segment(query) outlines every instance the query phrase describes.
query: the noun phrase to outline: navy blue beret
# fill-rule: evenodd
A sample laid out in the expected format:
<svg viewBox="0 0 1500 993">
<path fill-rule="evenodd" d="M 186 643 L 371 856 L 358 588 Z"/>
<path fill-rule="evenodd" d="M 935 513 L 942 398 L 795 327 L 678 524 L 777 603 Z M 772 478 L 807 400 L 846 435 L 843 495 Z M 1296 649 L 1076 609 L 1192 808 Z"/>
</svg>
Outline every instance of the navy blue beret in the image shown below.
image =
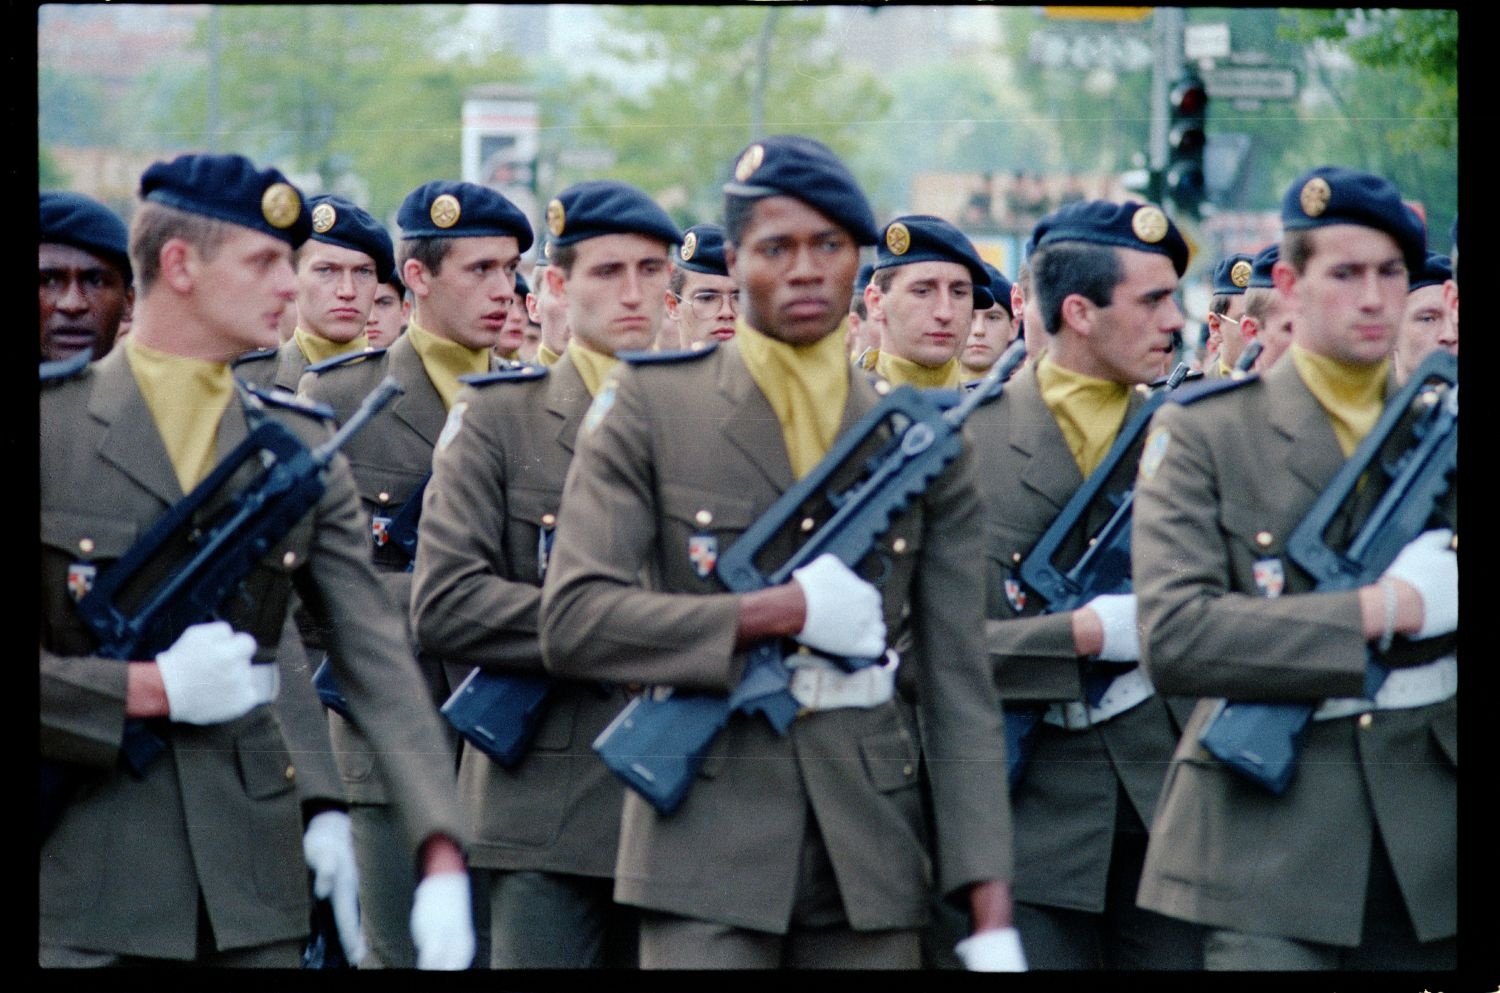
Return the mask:
<svg viewBox="0 0 1500 993">
<path fill-rule="evenodd" d="M 404 296 L 406 289 L 405 285 L 400 277 L 399 270 L 394 269 L 389 276 L 380 282 L 392 285 L 396 289 L 398 296 Z"/>
<path fill-rule="evenodd" d="M 1030 242 L 1038 249 L 1057 242 L 1074 241 L 1118 247 L 1160 254 L 1169 258 L 1179 278 L 1186 271 L 1189 252 L 1187 245 L 1178 228 L 1158 206 L 1133 201 L 1117 204 L 1109 201 L 1093 200 L 1067 204 L 1042 218 L 1033 230 Z"/>
<path fill-rule="evenodd" d="M 286 241 L 294 248 L 299 247 L 311 234 L 311 217 L 301 193 L 277 168 L 258 170 L 249 159 L 238 155 L 187 154 L 168 163 L 156 162 L 142 174 L 139 193 L 144 200 L 247 227 Z"/>
<path fill-rule="evenodd" d="M 1236 253 L 1226 257 L 1218 262 L 1212 273 L 1212 295 L 1217 296 L 1242 295 L 1249 284 L 1254 256 L 1244 253 Z"/>
<path fill-rule="evenodd" d="M 511 237 L 517 238 L 519 252 L 525 252 L 533 242 L 533 230 L 523 212 L 497 191 L 479 184 L 447 180 L 434 180 L 420 186 L 408 194 L 398 211 L 397 220 L 403 238 Z"/>
<path fill-rule="evenodd" d="M 876 271 L 914 263 L 931 261 L 957 263 L 969 271 L 974 288 L 974 308 L 986 311 L 994 302 L 989 290 L 990 276 L 983 261 L 968 238 L 952 223 L 932 215 L 905 215 L 892 220 L 885 228 L 881 242 L 877 246 Z"/>
<path fill-rule="evenodd" d="M 1269 289 L 1274 288 L 1274 282 L 1272 278 L 1272 270 L 1279 257 L 1280 243 L 1271 243 L 1254 256 L 1252 263 L 1252 268 L 1247 288 L 1262 289 Z"/>
<path fill-rule="evenodd" d="M 1389 234 L 1397 243 L 1411 272 L 1420 269 L 1426 257 L 1426 232 L 1420 220 L 1403 202 L 1394 184 L 1376 175 L 1336 166 L 1322 166 L 1308 172 L 1292 183 L 1283 197 L 1281 219 L 1285 231 L 1306 230 L 1329 225 L 1350 224 L 1373 228 Z"/>
<path fill-rule="evenodd" d="M 524 301 L 524 297 L 531 292 L 529 283 L 521 273 L 517 271 L 515 279 L 515 290 L 517 297 Z"/>
<path fill-rule="evenodd" d="M 73 246 L 102 257 L 119 268 L 127 285 L 131 283 L 133 275 L 128 256 L 128 233 L 124 222 L 106 206 L 78 193 L 63 191 L 42 191 L 39 195 L 39 242 Z"/>
<path fill-rule="evenodd" d="M 867 198 L 847 166 L 825 145 L 813 139 L 796 135 L 770 136 L 751 144 L 736 158 L 732 180 L 723 187 L 724 193 L 740 198 L 753 199 L 782 195 L 793 197 L 806 203 L 850 233 L 859 245 L 872 245 L 878 241 L 880 233 Z"/>
<path fill-rule="evenodd" d="M 990 276 L 989 291 L 994 300 L 994 305 L 999 305 L 1009 314 L 1013 317 L 1011 297 L 1012 282 L 996 267 L 986 261 L 983 266 Z"/>
<path fill-rule="evenodd" d="M 550 244 L 562 247 L 591 238 L 609 234 L 637 234 L 658 239 L 670 245 L 680 243 L 683 235 L 668 214 L 646 194 L 635 186 L 615 180 L 590 180 L 573 185 L 552 199 L 546 207 L 546 221 Z"/>
<path fill-rule="evenodd" d="M 395 267 L 393 243 L 387 231 L 373 216 L 345 197 L 334 195 L 321 195 L 308 200 L 312 219 L 312 239 L 366 254 L 374 261 L 378 281 L 385 282 L 393 276 Z"/>
<path fill-rule="evenodd" d="M 864 290 L 868 285 L 873 275 L 874 267 L 874 262 L 868 262 L 861 265 L 857 273 L 854 289 L 854 294 L 862 294 Z"/>
<path fill-rule="evenodd" d="M 714 224 L 698 224 L 687 229 L 674 262 L 680 268 L 702 273 L 728 277 L 724 253 L 725 232 L 721 226 Z"/>
<path fill-rule="evenodd" d="M 1451 257 L 1430 252 L 1426 256 L 1423 266 L 1418 270 L 1412 270 L 1409 279 L 1409 292 L 1428 286 L 1441 285 L 1452 278 Z"/>
</svg>

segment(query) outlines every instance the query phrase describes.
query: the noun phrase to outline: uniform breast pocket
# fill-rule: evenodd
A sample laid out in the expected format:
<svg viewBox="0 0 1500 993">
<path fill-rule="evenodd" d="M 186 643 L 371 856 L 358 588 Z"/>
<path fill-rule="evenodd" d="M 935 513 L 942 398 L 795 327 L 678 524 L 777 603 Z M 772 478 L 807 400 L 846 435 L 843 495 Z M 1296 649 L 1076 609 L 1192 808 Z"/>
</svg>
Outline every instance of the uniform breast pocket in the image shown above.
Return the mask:
<svg viewBox="0 0 1500 993">
<path fill-rule="evenodd" d="M 1019 568 L 1037 535 L 1002 523 L 989 523 L 984 533 L 987 562 L 985 576 L 986 616 L 993 618 L 1005 618 L 1024 613 L 1031 598 L 1022 588 Z"/>
<path fill-rule="evenodd" d="M 507 493 L 507 554 L 513 578 L 518 581 L 540 583 L 550 556 L 557 520 L 557 512 L 562 496 L 558 490 L 513 487 Z"/>
<path fill-rule="evenodd" d="M 1275 597 L 1295 590 L 1289 587 L 1289 582 L 1298 589 L 1306 589 L 1300 573 L 1285 555 L 1284 544 L 1289 531 L 1295 526 L 1296 519 L 1286 520 L 1271 514 L 1266 508 L 1246 505 L 1227 499 L 1221 504 L 1219 520 L 1230 562 L 1233 590 L 1268 597 Z"/>
<path fill-rule="evenodd" d="M 664 484 L 661 493 L 662 524 L 659 552 L 668 589 L 684 592 L 721 592 L 723 587 L 714 574 L 720 555 L 728 549 L 756 519 L 755 507 L 746 499 L 701 489 Z M 764 568 L 775 568 L 776 562 L 761 563 Z"/>
<path fill-rule="evenodd" d="M 49 648 L 62 654 L 88 654 L 97 644 L 74 606 L 135 542 L 139 533 L 135 521 L 111 519 L 67 510 L 51 509 L 41 513 L 43 631 Z M 152 580 L 165 579 L 166 569 L 146 572 L 139 581 L 127 584 L 112 601 L 122 610 L 127 610 L 149 590 Z"/>
</svg>

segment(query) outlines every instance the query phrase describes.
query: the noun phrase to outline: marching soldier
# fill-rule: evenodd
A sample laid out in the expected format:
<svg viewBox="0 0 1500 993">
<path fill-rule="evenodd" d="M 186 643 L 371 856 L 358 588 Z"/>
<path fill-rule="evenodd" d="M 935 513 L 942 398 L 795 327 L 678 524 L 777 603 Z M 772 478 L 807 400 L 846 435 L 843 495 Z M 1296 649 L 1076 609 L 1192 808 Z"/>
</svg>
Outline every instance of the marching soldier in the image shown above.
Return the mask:
<svg viewBox="0 0 1500 993">
<path fill-rule="evenodd" d="M 881 543 L 894 571 L 879 591 L 829 555 L 799 569 L 790 583 L 742 595 L 728 593 L 712 576 L 718 548 L 736 539 L 789 485 L 819 462 L 837 437 L 879 401 L 874 388 L 850 367 L 842 329 L 862 245 L 879 237 L 869 206 L 847 168 L 822 144 L 796 135 L 761 139 L 742 152 L 725 192 L 726 261 L 745 303 L 733 341 L 623 366 L 602 386 L 581 427 L 542 597 L 541 635 L 545 667 L 561 677 L 665 684 L 726 695 L 740 682 L 750 644 L 788 637 L 833 656 L 878 657 L 909 622 L 915 646 L 898 665 L 915 669 L 917 723 L 893 699 L 893 679 L 856 678 L 812 654 L 794 656 L 801 715 L 780 735 L 758 714 L 731 713 L 680 807 L 663 816 L 632 790 L 626 796 L 614 895 L 643 911 L 639 954 L 643 968 L 916 968 L 931 872 L 917 769 L 924 756 L 931 776 L 941 890 L 972 907 L 977 932 L 963 948 L 976 966 L 1017 968 L 1020 952 L 1009 918 L 1009 837 L 998 708 L 979 642 L 979 563 L 965 550 L 980 513 L 967 459 L 962 458 L 893 524 Z"/>
<path fill-rule="evenodd" d="M 984 267 L 990 278 L 988 290 L 994 303 L 987 309 L 981 309 L 976 305 L 968 338 L 960 354 L 960 378 L 964 383 L 983 379 L 1015 337 L 1011 282 L 994 266 L 985 261 Z"/>
<path fill-rule="evenodd" d="M 1099 463 L 1145 398 L 1138 386 L 1156 378 L 1183 319 L 1173 297 L 1189 254 L 1178 228 L 1154 205 L 1089 201 L 1068 205 L 1041 220 L 1033 234 L 1027 307 L 1036 306 L 1047 347 L 1012 377 L 999 401 L 979 409 L 970 420 L 987 514 L 984 529 L 989 565 L 987 643 L 1008 722 L 1036 721 L 1019 781 L 1012 791 L 1016 852 L 1016 919 L 1031 966 L 1049 969 L 1193 969 L 1202 967 L 1197 929 L 1135 907 L 1135 890 L 1152 817 L 1181 724 L 1139 667 L 1133 595 L 1101 595 L 1076 610 L 1051 613 L 1021 583 L 1019 564 Z M 1103 695 L 1089 693 L 1095 659 L 1114 664 Z M 1083 522 L 1091 534 L 1113 513 L 1113 505 L 1094 508 Z M 1083 535 L 1058 550 L 1061 561 L 1082 554 Z M 1133 477 L 1137 448 L 1121 461 L 1122 485 Z"/>
<path fill-rule="evenodd" d="M 1278 361 L 1292 342 L 1296 317 L 1295 310 L 1273 281 L 1273 269 L 1279 257 L 1280 245 L 1273 243 L 1257 253 L 1253 260 L 1239 325 L 1241 347 L 1257 340 L 1263 348 L 1249 370 L 1262 373 Z"/>
<path fill-rule="evenodd" d="M 1208 330 L 1203 370 L 1206 378 L 1215 379 L 1229 377 L 1246 343 L 1241 335 L 1239 322 L 1244 310 L 1244 295 L 1250 282 L 1253 256 L 1238 252 L 1220 260 L 1212 274 L 1212 292 L 1206 322 Z"/>
<path fill-rule="evenodd" d="M 570 336 L 567 321 L 567 312 L 565 303 L 552 294 L 545 276 L 545 271 L 549 264 L 547 253 L 551 246 L 543 245 L 533 269 L 533 285 L 525 300 L 529 318 L 540 327 L 540 340 L 537 348 L 536 363 L 546 367 L 556 363 L 565 352 Z"/>
<path fill-rule="evenodd" d="M 969 240 L 951 223 L 930 215 L 910 215 L 896 218 L 885 227 L 865 297 L 870 313 L 883 324 L 882 345 L 873 367 L 875 374 L 895 386 L 909 384 L 922 388 L 957 388 L 962 375 L 959 360 L 976 312 L 988 310 L 995 302 L 989 292 L 990 275 Z"/>
<path fill-rule="evenodd" d="M 515 271 L 520 255 L 532 242 L 531 229 L 523 214 L 500 194 L 475 184 L 434 180 L 409 193 L 399 212 L 402 275 L 416 301 L 407 332 L 387 351 L 355 353 L 308 367 L 298 392 L 330 407 L 341 422 L 386 375 L 393 376 L 404 390 L 345 448 L 371 529 L 370 549 L 385 587 L 405 622 L 412 595 L 406 556 L 388 539 L 386 527 L 428 477 L 434 448 L 465 374 L 488 372 L 500 362 L 491 351 L 515 305 Z M 371 749 L 355 726 L 332 711 L 328 717 L 349 796 L 360 865 L 361 899 L 372 966 L 411 967 L 413 952 L 402 925 L 415 881 L 396 837 L 389 794 L 371 761 Z M 428 692 L 405 700 L 406 712 L 435 713 L 455 684 L 437 661 L 420 659 Z M 457 742 L 450 730 L 448 782 L 453 782 Z"/>
<path fill-rule="evenodd" d="M 435 717 L 398 712 L 418 686 L 391 610 L 368 565 L 353 482 L 341 455 L 329 468 L 327 490 L 305 519 L 260 561 L 219 621 L 193 625 L 153 660 L 102 659 L 72 602 L 262 420 L 273 419 L 312 447 L 329 438 L 323 413 L 264 395 L 238 394 L 228 366 L 233 357 L 274 340 L 280 314 L 295 293 L 290 253 L 306 239 L 311 223 L 299 193 L 275 169 L 259 171 L 243 157 L 191 155 L 146 170 L 129 244 L 140 292 L 132 335 L 100 363 L 51 377 L 41 397 L 42 615 L 41 757 L 90 770 L 88 784 L 74 793 L 40 851 L 40 964 L 67 967 L 193 962 L 200 965 L 296 967 L 307 932 L 306 872 L 298 847 L 321 877 L 340 844 L 304 822 L 288 745 L 266 704 L 277 695 L 273 663 L 293 582 L 308 592 L 329 632 L 332 663 L 365 727 L 396 803 L 401 843 L 423 880 L 406 915 L 422 967 L 462 968 L 473 950 L 459 810 L 445 775 Z M 122 732 L 131 717 L 165 722 L 165 751 L 136 775 L 121 762 Z"/>
<path fill-rule="evenodd" d="M 1449 531 L 1430 531 L 1408 545 L 1377 583 L 1345 591 L 1312 591 L 1310 577 L 1283 554 L 1287 536 L 1376 421 L 1393 386 L 1389 361 L 1407 294 L 1408 274 L 1424 262 L 1424 235 L 1391 183 L 1372 175 L 1325 165 L 1298 178 L 1282 199 L 1284 234 L 1272 278 L 1298 314 L 1288 355 L 1268 371 L 1163 407 L 1154 420 L 1139 471 L 1133 553 L 1145 662 L 1162 691 L 1201 697 L 1172 762 L 1141 879 L 1140 905 L 1206 927 L 1205 966 L 1217 970 L 1442 970 L 1456 967 L 1457 568 Z M 1200 736 L 1223 698 L 1316 706 L 1295 776 L 1281 796 L 1241 778 L 1202 747 Z M 1373 700 L 1363 698 L 1371 650 L 1392 673 Z M 1373 499 L 1341 511 L 1335 530 L 1352 535 Z M 1456 529 L 1454 488 L 1443 508 Z"/>
<path fill-rule="evenodd" d="M 134 296 L 125 225 L 113 211 L 86 196 L 70 192 L 44 191 L 39 194 L 39 276 L 40 362 L 65 361 L 83 350 L 97 361 L 111 350 L 122 323 L 130 319 Z"/>
<path fill-rule="evenodd" d="M 668 249 L 682 237 L 668 215 L 637 188 L 611 181 L 591 181 L 567 189 L 548 205 L 551 263 L 540 271 L 574 331 L 562 358 L 554 364 L 474 378 L 458 396 L 438 445 L 423 515 L 412 601 L 414 625 L 424 651 L 448 661 L 502 674 L 545 677 L 538 638 L 541 586 L 558 518 L 563 487 L 585 412 L 620 351 L 649 349 L 662 315 L 669 273 Z M 529 752 L 509 769 L 472 746 L 464 749 L 459 780 L 474 836 L 473 863 L 490 874 L 493 968 L 635 967 L 635 913 L 612 901 L 623 787 L 592 751 L 591 744 L 627 702 L 624 690 L 589 681 L 559 680 L 552 688 Z"/>
<path fill-rule="evenodd" d="M 682 348 L 693 348 L 697 343 L 709 341 L 724 342 L 734 337 L 740 292 L 726 270 L 723 249 L 724 239 L 722 226 L 701 223 L 689 228 L 683 235 L 679 251 L 672 261 L 672 272 L 666 298 L 667 317 L 677 324 Z"/>
<path fill-rule="evenodd" d="M 388 348 L 405 330 L 412 306 L 403 284 L 393 267 L 389 277 L 380 283 L 376 291 L 366 326 L 367 347 L 372 350 Z"/>
<path fill-rule="evenodd" d="M 1393 363 L 1398 382 L 1404 382 L 1427 355 L 1440 348 L 1456 356 L 1458 352 L 1458 333 L 1453 311 L 1445 298 L 1446 288 L 1453 280 L 1453 272 L 1449 257 L 1428 251 L 1422 268 L 1411 273 L 1407 300 L 1393 355 Z"/>
<path fill-rule="evenodd" d="M 378 287 L 393 277 L 395 265 L 391 238 L 375 218 L 344 197 L 328 195 L 310 199 L 312 230 L 309 240 L 294 253 L 297 289 L 296 304 L 297 325 L 290 338 L 275 349 L 262 350 L 240 357 L 233 365 L 234 375 L 256 386 L 295 392 L 306 367 L 338 356 L 365 352 L 368 344 L 367 326 Z"/>
</svg>

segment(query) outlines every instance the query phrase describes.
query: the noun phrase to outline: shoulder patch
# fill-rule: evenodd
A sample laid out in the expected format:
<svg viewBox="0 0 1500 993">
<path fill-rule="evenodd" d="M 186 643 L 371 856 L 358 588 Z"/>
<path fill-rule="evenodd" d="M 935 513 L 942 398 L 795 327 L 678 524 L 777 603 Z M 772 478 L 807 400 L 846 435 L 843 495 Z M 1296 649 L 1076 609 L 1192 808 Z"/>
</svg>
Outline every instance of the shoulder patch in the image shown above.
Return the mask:
<svg viewBox="0 0 1500 993">
<path fill-rule="evenodd" d="M 530 381 L 542 379 L 548 375 L 550 369 L 539 364 L 518 366 L 485 373 L 471 373 L 458 377 L 459 382 L 476 387 L 482 387 L 496 383 Z"/>
<path fill-rule="evenodd" d="M 1180 405 L 1187 405 L 1211 396 L 1222 394 L 1239 388 L 1254 382 L 1258 382 L 1260 378 L 1258 374 L 1252 374 L 1239 379 L 1213 379 L 1205 378 L 1190 385 L 1181 386 L 1167 395 L 1167 402 Z"/>
<path fill-rule="evenodd" d="M 236 368 L 244 364 L 260 361 L 276 359 L 279 354 L 279 348 L 267 348 L 248 352 L 232 360 L 230 364 L 230 368 Z"/>
<path fill-rule="evenodd" d="M 338 356 L 307 366 L 305 372 L 318 375 L 329 370 L 384 355 L 387 349 L 377 349 L 368 351 L 356 352 Z"/>
<path fill-rule="evenodd" d="M 38 363 L 41 386 L 61 382 L 76 376 L 86 369 L 92 358 L 92 349 L 85 349 L 68 358 Z"/>
<path fill-rule="evenodd" d="M 710 343 L 702 343 L 694 348 L 658 352 L 645 350 L 625 351 L 618 353 L 617 357 L 632 366 L 663 364 L 671 364 L 700 359 L 716 351 L 719 342 L 715 341 Z"/>
<path fill-rule="evenodd" d="M 308 400 L 283 390 L 264 390 L 254 385 L 246 384 L 247 391 L 267 407 L 290 410 L 323 420 L 333 420 L 336 413 L 330 406 Z"/>
</svg>

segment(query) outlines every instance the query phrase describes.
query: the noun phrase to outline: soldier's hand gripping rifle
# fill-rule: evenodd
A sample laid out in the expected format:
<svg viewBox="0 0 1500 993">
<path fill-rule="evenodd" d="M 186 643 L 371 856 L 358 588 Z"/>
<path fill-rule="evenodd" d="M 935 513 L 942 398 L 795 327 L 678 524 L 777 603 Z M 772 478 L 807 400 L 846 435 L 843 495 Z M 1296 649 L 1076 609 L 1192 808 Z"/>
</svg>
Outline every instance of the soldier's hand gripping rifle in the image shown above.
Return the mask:
<svg viewBox="0 0 1500 993">
<path fill-rule="evenodd" d="M 1004 381 L 1025 356 L 1024 342 L 1016 340 L 981 383 L 946 411 L 933 397 L 905 385 L 894 390 L 837 441 L 823 460 L 788 490 L 720 557 L 715 572 L 730 592 L 745 593 L 790 582 L 793 571 L 828 553 L 856 572 L 896 516 L 928 487 L 962 451 L 961 425 L 974 409 L 1000 395 Z M 663 814 L 670 814 L 682 803 L 710 744 L 734 711 L 763 714 L 779 733 L 785 733 L 799 707 L 788 691 L 789 676 L 780 639 L 763 641 L 750 648 L 744 677 L 730 696 L 683 692 L 647 693 L 633 699 L 593 743 L 611 770 Z M 764 550 L 783 534 L 806 531 L 807 539 L 788 560 L 766 569 L 758 562 Z M 872 664 L 871 659 L 834 659 L 849 672 Z M 847 478 L 856 469 L 859 477 L 839 491 L 833 481 Z"/>
<path fill-rule="evenodd" d="M 1153 415 L 1188 374 L 1187 364 L 1179 364 L 1158 389 L 1121 429 L 1106 456 L 1048 526 L 1017 570 L 1028 601 L 1041 606 L 1029 615 L 1062 613 L 1080 608 L 1099 595 L 1131 593 L 1131 530 L 1135 475 L 1129 471 L 1121 485 L 1121 463 L 1134 456 Z M 1008 773 L 1012 790 L 1021 782 L 1034 744 L 1034 735 L 1046 709 L 1045 705 L 1004 704 Z M 1113 679 L 1139 664 L 1091 660 L 1085 664 L 1083 675 L 1085 698 L 1095 707 Z M 1061 548 L 1083 546 L 1083 552 L 1072 562 L 1058 562 Z M 1079 533 L 1101 514 L 1101 508 L 1111 509 L 1103 525 L 1090 534 Z"/>
<path fill-rule="evenodd" d="M 1453 479 L 1457 461 L 1458 400 L 1457 359 L 1441 350 L 1428 357 L 1386 406 L 1379 420 L 1288 537 L 1286 554 L 1314 580 L 1316 591 L 1350 590 L 1375 582 L 1409 542 L 1428 529 Z M 1316 708 L 1312 705 L 1223 701 L 1205 726 L 1199 743 L 1239 775 L 1278 796 L 1284 793 L 1295 775 L 1304 733 Z M 1325 536 L 1356 492 L 1372 486 L 1384 486 L 1378 501 L 1345 548 L 1333 548 Z M 1365 697 L 1373 699 L 1389 671 L 1371 651 L 1368 662 Z"/>
<path fill-rule="evenodd" d="M 194 488 L 173 507 L 115 563 L 103 572 L 77 606 L 78 614 L 97 639 L 98 656 L 125 661 L 151 659 L 172 645 L 188 627 L 218 618 L 242 590 L 242 584 L 257 564 L 314 507 L 325 491 L 327 469 L 340 448 L 402 388 L 388 378 L 363 401 L 358 411 L 328 441 L 310 450 L 292 431 L 266 418 Z M 166 720 L 127 720 L 121 754 L 132 774 L 140 776 L 165 747 Z M 42 837 L 51 831 L 71 792 L 88 772 L 60 763 L 42 762 L 41 813 Z"/>
</svg>

